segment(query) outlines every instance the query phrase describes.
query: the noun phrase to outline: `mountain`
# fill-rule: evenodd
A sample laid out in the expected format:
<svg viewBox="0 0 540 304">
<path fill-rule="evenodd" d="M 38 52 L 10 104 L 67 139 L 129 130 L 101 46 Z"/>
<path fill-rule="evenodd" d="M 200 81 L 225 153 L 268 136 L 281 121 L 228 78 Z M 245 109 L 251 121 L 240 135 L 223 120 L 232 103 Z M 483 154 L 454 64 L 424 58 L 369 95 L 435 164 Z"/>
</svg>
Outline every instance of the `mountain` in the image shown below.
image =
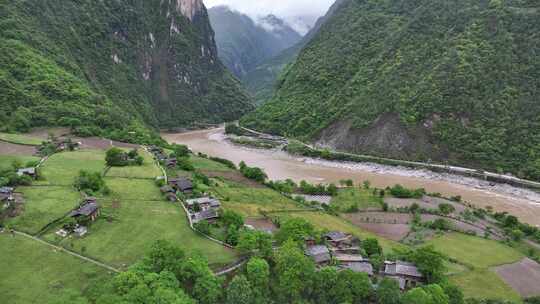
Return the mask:
<svg viewBox="0 0 540 304">
<path fill-rule="evenodd" d="M 302 49 L 313 37 L 320 29 L 323 24 L 333 15 L 342 4 L 350 0 L 336 0 L 325 15 L 319 18 L 303 38 L 297 43 L 273 57 L 265 60 L 252 70 L 244 77 L 243 82 L 249 92 L 254 96 L 256 104 L 261 104 L 270 99 L 274 91 L 275 85 L 280 75 L 287 65 L 295 61 L 297 55 Z M 299 22 L 305 24 L 307 17 L 299 18 Z"/>
<path fill-rule="evenodd" d="M 540 180 L 540 55 L 540 9 L 536 0 L 478 1 L 455 0 L 371 1 L 353 0 L 343 4 L 303 49 L 293 66 L 286 71 L 278 85 L 277 92 L 271 100 L 241 120 L 243 125 L 263 131 L 299 138 L 342 151 L 413 160 L 446 162 L 502 172 L 510 172 L 522 177 Z"/>
<path fill-rule="evenodd" d="M 72 126 L 85 135 L 106 135 L 114 137 L 127 137 L 136 130 L 144 133 L 149 128 L 185 126 L 195 122 L 218 122 L 235 119 L 252 108 L 249 98 L 234 78 L 219 61 L 213 33 L 206 10 L 201 0 L 66 1 L 57 0 L 41 1 L 0 1 L 0 120 L 8 122 L 0 128 L 24 130 L 30 127 L 59 125 Z"/>
<path fill-rule="evenodd" d="M 240 79 L 244 79 L 245 75 L 254 68 L 262 61 L 275 55 L 298 42 L 302 37 L 282 20 L 272 15 L 262 18 L 256 22 L 248 16 L 232 10 L 225 6 L 218 6 L 209 9 L 209 15 L 212 26 L 215 31 L 215 35 L 219 56 L 225 65 Z"/>
</svg>

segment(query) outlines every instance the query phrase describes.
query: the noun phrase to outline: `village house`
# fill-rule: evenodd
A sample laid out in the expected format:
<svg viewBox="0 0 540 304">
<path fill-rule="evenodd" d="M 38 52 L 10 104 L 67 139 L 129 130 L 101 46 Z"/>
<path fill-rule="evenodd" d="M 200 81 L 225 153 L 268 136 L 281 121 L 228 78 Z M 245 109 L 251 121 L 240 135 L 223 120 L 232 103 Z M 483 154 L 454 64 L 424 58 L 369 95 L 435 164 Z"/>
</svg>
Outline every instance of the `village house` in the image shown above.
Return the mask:
<svg viewBox="0 0 540 304">
<path fill-rule="evenodd" d="M 219 218 L 219 211 L 221 204 L 217 199 L 209 197 L 204 197 L 200 198 L 187 200 L 185 204 L 189 211 L 193 222 L 197 223 L 203 220 L 214 220 Z"/>
<path fill-rule="evenodd" d="M 326 246 L 322 245 L 315 245 L 311 246 L 307 246 L 306 250 L 305 251 L 305 255 L 311 258 L 317 265 L 321 266 L 328 265 L 331 261 L 331 257 L 329 249 Z"/>
<path fill-rule="evenodd" d="M 324 235 L 325 240 L 332 246 L 335 247 L 339 247 L 345 243 L 349 243 L 351 239 L 351 235 L 349 235 L 339 231 L 333 231 Z"/>
<path fill-rule="evenodd" d="M 212 210 L 207 210 L 199 212 L 192 213 L 191 216 L 193 223 L 197 223 L 204 220 L 208 221 L 212 221 L 217 219 L 218 217 L 219 219 L 219 212 L 216 210 L 210 209 Z"/>
<path fill-rule="evenodd" d="M 188 209 L 192 210 L 198 205 L 201 211 L 214 210 L 218 210 L 221 206 L 220 201 L 214 198 L 208 197 L 203 197 L 201 198 L 186 200 L 186 207 L 188 207 Z"/>
<path fill-rule="evenodd" d="M 179 178 L 173 178 L 169 179 L 168 184 L 177 191 L 181 192 L 185 194 L 189 194 L 193 191 L 194 187 L 192 181 L 186 178 L 181 177 Z"/>
<path fill-rule="evenodd" d="M 362 260 L 362 261 L 347 262 L 340 264 L 339 268 L 344 269 L 348 269 L 353 271 L 354 272 L 359 272 L 368 274 L 369 276 L 373 276 L 374 272 L 373 271 L 373 267 L 369 261 Z"/>
<path fill-rule="evenodd" d="M 169 158 L 164 161 L 165 166 L 170 169 L 175 168 L 177 165 L 177 159 L 175 158 Z"/>
<path fill-rule="evenodd" d="M 415 265 L 411 263 L 400 261 L 396 261 L 394 262 L 390 261 L 386 261 L 384 268 L 384 276 L 397 280 L 399 284 L 399 288 L 403 290 L 416 287 L 419 284 L 424 282 L 424 276 L 420 273 Z"/>
<path fill-rule="evenodd" d="M 93 222 L 93 221 L 98 220 L 97 219 L 101 213 L 99 205 L 97 204 L 97 200 L 94 198 L 87 198 L 84 202 L 79 208 L 72 211 L 69 215 L 70 217 L 77 218 L 85 217 L 86 218 Z"/>
<path fill-rule="evenodd" d="M 24 168 L 20 169 L 17 171 L 17 175 L 20 176 L 26 175 L 31 177 L 35 179 L 37 177 L 37 173 L 36 168 L 32 167 L 30 168 Z"/>
</svg>

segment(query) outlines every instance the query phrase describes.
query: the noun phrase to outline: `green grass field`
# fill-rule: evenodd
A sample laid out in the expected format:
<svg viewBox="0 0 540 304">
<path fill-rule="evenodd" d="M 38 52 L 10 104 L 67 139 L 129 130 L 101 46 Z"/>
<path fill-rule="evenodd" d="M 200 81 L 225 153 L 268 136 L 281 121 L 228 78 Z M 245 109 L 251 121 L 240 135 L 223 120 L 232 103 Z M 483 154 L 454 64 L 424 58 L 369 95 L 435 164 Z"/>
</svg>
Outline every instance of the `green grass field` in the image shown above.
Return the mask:
<svg viewBox="0 0 540 304">
<path fill-rule="evenodd" d="M 154 179 L 155 177 L 163 175 L 162 171 L 156 166 L 155 166 L 153 157 L 150 154 L 143 150 L 139 150 L 140 155 L 144 158 L 144 162 L 142 166 L 133 166 L 117 167 L 113 167 L 107 172 L 106 176 L 109 177 L 139 178 L 143 178 Z"/>
<path fill-rule="evenodd" d="M 102 172 L 105 167 L 105 152 L 97 150 L 80 150 L 82 151 L 65 152 L 52 155 L 43 165 L 40 169 L 40 175 L 42 179 L 36 182 L 35 184 L 42 185 L 60 185 L 71 186 L 78 175 L 80 170 L 85 170 L 93 172 Z"/>
<path fill-rule="evenodd" d="M 294 209 L 308 209 L 298 205 L 296 202 L 282 195 L 275 191 L 268 188 L 252 188 L 239 184 L 231 182 L 225 182 L 217 181 L 219 186 L 212 187 L 212 191 L 217 197 L 221 199 L 224 207 L 230 209 L 237 211 L 245 216 L 252 217 L 260 216 L 260 210 L 267 211 Z"/>
<path fill-rule="evenodd" d="M 435 238 L 427 243 L 434 245 L 436 249 L 463 265 L 467 266 L 468 270 L 455 274 L 450 276 L 450 280 L 462 288 L 466 297 L 483 298 L 493 299 L 497 298 L 520 302 L 520 297 L 514 290 L 498 277 L 498 275 L 489 268 L 500 265 L 513 263 L 520 260 L 524 257 L 520 252 L 510 247 L 492 240 L 489 240 L 457 233 L 452 233 Z"/>
<path fill-rule="evenodd" d="M 370 190 L 359 189 L 355 187 L 353 188 L 341 189 L 338 191 L 338 195 L 332 198 L 331 204 L 337 207 L 339 211 L 344 212 L 348 211 L 354 206 L 358 206 L 358 210 L 364 210 L 370 208 L 382 208 L 381 199 L 377 196 L 373 195 Z"/>
<path fill-rule="evenodd" d="M 518 261 L 524 257 L 520 252 L 510 247 L 495 241 L 458 233 L 452 233 L 433 239 L 427 243 L 434 245 L 439 251 L 444 253 L 450 257 L 471 268 L 485 268 L 512 263 Z"/>
<path fill-rule="evenodd" d="M 43 141 L 42 139 L 23 134 L 1 133 L 0 134 L 0 140 L 16 144 L 31 145 L 36 145 L 34 146 L 40 145 Z"/>
<path fill-rule="evenodd" d="M 40 158 L 31 156 L 26 156 L 6 155 L 0 155 L 0 170 L 9 169 L 12 165 L 15 160 L 24 166 L 28 163 L 31 162 L 35 162 L 40 160 Z"/>
<path fill-rule="evenodd" d="M 83 291 L 95 280 L 104 280 L 110 277 L 106 270 L 87 262 L 81 260 L 64 253 L 55 251 L 51 248 L 35 241 L 18 236 L 13 238 L 7 233 L 0 233 L 0 302 L 14 304 L 43 303 L 50 303 L 54 301 L 59 293 L 67 289 Z"/>
<path fill-rule="evenodd" d="M 70 238 L 61 240 L 59 244 L 119 268 L 124 268 L 139 260 L 156 240 L 169 240 L 189 252 L 199 252 L 206 256 L 212 264 L 226 264 L 232 262 L 235 258 L 235 253 L 194 233 L 189 227 L 186 216 L 181 206 L 167 202 L 145 201 L 141 199 L 136 201 L 101 202 L 103 216 L 91 226 L 89 234 L 82 239 Z M 51 240 L 59 240 L 52 232 L 46 237 Z M 105 219 L 109 215 L 115 219 L 110 222 Z"/>
<path fill-rule="evenodd" d="M 78 205 L 80 201 L 80 195 L 73 188 L 67 187 L 39 186 L 31 187 L 18 187 L 17 191 L 22 192 L 25 199 L 24 211 L 17 217 L 7 220 L 7 224 L 18 230 L 33 234 L 38 232 L 49 223 L 61 217 Z"/>
<path fill-rule="evenodd" d="M 194 167 L 199 170 L 221 171 L 232 171 L 232 169 L 218 162 L 213 161 L 208 159 L 195 156 L 193 156 L 189 159 L 192 161 Z"/>
<path fill-rule="evenodd" d="M 114 178 L 106 177 L 105 181 L 107 185 L 111 190 L 110 198 L 128 201 L 146 200 L 147 201 L 162 201 L 163 197 L 159 190 L 159 188 L 155 185 L 153 180 L 136 179 L 120 178 Z"/>
<path fill-rule="evenodd" d="M 522 301 L 520 295 L 509 286 L 494 272 L 488 269 L 479 269 L 474 271 L 470 271 L 451 276 L 450 277 L 450 281 L 454 283 L 462 289 L 466 297 L 489 299 L 503 299 L 511 301 L 515 303 L 521 303 Z"/>
</svg>

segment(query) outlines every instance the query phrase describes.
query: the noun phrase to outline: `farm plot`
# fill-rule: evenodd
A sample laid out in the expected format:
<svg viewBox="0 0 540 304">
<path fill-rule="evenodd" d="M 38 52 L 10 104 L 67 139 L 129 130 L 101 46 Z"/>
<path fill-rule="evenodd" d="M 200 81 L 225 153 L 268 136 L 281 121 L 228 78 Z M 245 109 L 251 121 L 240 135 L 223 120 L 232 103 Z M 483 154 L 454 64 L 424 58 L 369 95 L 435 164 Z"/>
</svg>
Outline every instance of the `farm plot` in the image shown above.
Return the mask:
<svg viewBox="0 0 540 304">
<path fill-rule="evenodd" d="M 40 175 L 45 180 L 39 180 L 33 184 L 42 185 L 56 185 L 71 186 L 81 170 L 85 170 L 93 172 L 102 172 L 105 167 L 105 153 L 101 151 L 91 150 L 80 150 L 82 151 L 65 152 L 52 155 L 43 165 L 40 169 Z"/>
<path fill-rule="evenodd" d="M 10 143 L 2 141 L 0 141 L 0 151 L 1 157 L 10 156 L 8 155 L 17 156 L 31 156 L 35 154 L 36 152 L 36 147 L 34 146 L 15 144 Z"/>
<path fill-rule="evenodd" d="M 453 206 L 455 210 L 453 214 L 457 216 L 460 212 L 465 211 L 466 207 L 463 205 L 446 199 L 427 196 L 425 196 L 420 199 L 404 199 L 393 197 L 386 197 L 383 202 L 387 203 L 391 208 L 402 208 L 409 207 L 414 204 L 417 204 L 420 208 L 427 209 L 438 209 L 440 204 L 449 204 Z"/>
<path fill-rule="evenodd" d="M 255 229 L 260 230 L 266 231 L 270 231 L 275 232 L 278 228 L 272 221 L 266 218 L 246 218 L 245 220 L 245 224 L 253 226 Z"/>
<path fill-rule="evenodd" d="M 37 233 L 49 223 L 64 216 L 68 212 L 78 205 L 80 200 L 80 195 L 71 188 L 67 187 L 41 186 L 43 187 L 34 186 L 32 187 L 18 187 L 17 191 L 23 193 L 25 202 L 23 206 L 23 211 L 16 217 L 7 220 L 7 224 L 18 230 L 33 234 Z"/>
<path fill-rule="evenodd" d="M 230 182 L 233 184 L 243 185 L 244 187 L 255 188 L 268 188 L 263 185 L 255 181 L 249 179 L 243 176 L 240 172 L 236 171 L 227 171 L 199 170 L 204 174 L 212 178 L 216 178 Z"/>
<path fill-rule="evenodd" d="M 138 178 L 147 179 L 153 179 L 164 174 L 160 170 L 154 163 L 154 160 L 152 156 L 144 150 L 140 150 L 139 153 L 144 159 L 144 164 L 140 166 L 136 166 L 114 167 L 110 168 L 106 175 L 108 177 Z"/>
<path fill-rule="evenodd" d="M 0 233 L 0 268 L 2 272 L 0 279 L 0 299 L 9 299 L 9 303 L 15 304 L 38 303 L 51 303 L 58 299 L 60 293 L 70 289 L 75 290 L 84 290 L 91 285 L 91 281 L 107 280 L 111 275 L 105 270 L 93 264 L 86 262 L 64 253 L 56 251 L 46 245 L 18 236 L 12 237 L 6 233 Z"/>
<path fill-rule="evenodd" d="M 102 208 L 102 217 L 90 227 L 89 234 L 82 239 L 74 238 L 60 239 L 51 233 L 46 237 L 67 248 L 71 249 L 112 265 L 119 268 L 124 268 L 139 260 L 149 250 L 151 245 L 157 240 L 167 240 L 178 245 L 188 252 L 198 252 L 209 259 L 210 264 L 224 265 L 235 259 L 235 252 L 208 240 L 197 234 L 190 229 L 186 216 L 181 206 L 164 201 L 159 202 L 146 200 L 142 196 L 138 200 L 100 201 Z"/>
<path fill-rule="evenodd" d="M 226 172 L 235 172 L 235 171 L 223 164 L 218 162 L 213 161 L 209 159 L 204 158 L 195 156 L 192 156 L 190 159 L 192 162 L 195 168 L 199 170 L 211 171 Z"/>
<path fill-rule="evenodd" d="M 365 213 L 355 213 L 343 214 L 342 216 L 352 223 L 354 225 L 364 230 L 368 231 L 384 238 L 396 241 L 400 241 L 408 235 L 410 231 L 410 227 L 409 223 L 411 220 L 411 214 L 376 212 L 367 212 Z"/>
<path fill-rule="evenodd" d="M 499 298 L 515 301 L 520 299 L 519 295 L 494 272 L 489 269 L 500 265 L 514 263 L 520 260 L 524 257 L 521 253 L 514 249 L 498 242 L 457 233 L 450 233 L 433 239 L 427 243 L 434 246 L 438 251 L 442 252 L 454 260 L 468 268 L 467 271 L 451 276 L 450 280 L 462 288 L 466 297 L 486 298 L 490 299 Z"/>
<path fill-rule="evenodd" d="M 450 218 L 448 218 L 436 215 L 426 214 L 421 214 L 421 218 L 423 222 L 430 221 L 434 221 L 439 219 L 443 219 L 447 221 L 451 224 L 452 228 L 459 232 L 466 233 L 472 233 L 478 236 L 483 236 L 485 229 L 480 226 L 473 225 L 465 222 Z M 496 236 L 491 236 L 497 239 L 499 238 Z"/>
<path fill-rule="evenodd" d="M 35 137 L 25 134 L 0 133 L 0 141 L 8 142 L 10 143 L 24 145 L 36 146 L 41 144 L 43 140 L 39 138 Z"/>
<path fill-rule="evenodd" d="M 23 155 L 0 155 L 0 170 L 11 168 L 12 165 L 14 161 L 21 163 L 23 166 L 30 162 L 36 162 L 40 160 L 38 157 L 27 156 Z M 0 141 L 0 148 L 2 144 Z"/>
<path fill-rule="evenodd" d="M 370 238 L 377 238 L 385 251 L 388 251 L 394 248 L 401 248 L 403 245 L 365 230 L 359 228 L 342 218 L 324 213 L 320 212 L 290 212 L 288 213 L 278 214 L 280 219 L 284 219 L 291 217 L 303 218 L 310 222 L 317 228 L 323 230 L 333 231 L 335 230 L 353 234 L 361 239 Z"/>
<path fill-rule="evenodd" d="M 212 192 L 221 200 L 224 208 L 234 210 L 245 216 L 252 217 L 256 217 L 261 215 L 261 211 L 271 211 L 290 210 L 307 209 L 307 208 L 300 206 L 294 201 L 269 188 L 255 188 L 247 187 L 243 185 L 234 183 L 217 181 L 217 186 L 212 187 Z"/>
<path fill-rule="evenodd" d="M 524 258 L 523 260 L 513 264 L 504 265 L 494 268 L 495 272 L 509 285 L 523 297 L 531 297 L 540 295 L 540 265 L 534 261 L 528 258 Z"/>
<path fill-rule="evenodd" d="M 361 189 L 357 188 L 345 188 L 339 190 L 337 196 L 333 197 L 331 201 L 331 205 L 337 207 L 339 211 L 346 212 L 352 210 L 382 210 L 382 200 L 379 196 L 375 196 L 368 190 Z"/>
</svg>

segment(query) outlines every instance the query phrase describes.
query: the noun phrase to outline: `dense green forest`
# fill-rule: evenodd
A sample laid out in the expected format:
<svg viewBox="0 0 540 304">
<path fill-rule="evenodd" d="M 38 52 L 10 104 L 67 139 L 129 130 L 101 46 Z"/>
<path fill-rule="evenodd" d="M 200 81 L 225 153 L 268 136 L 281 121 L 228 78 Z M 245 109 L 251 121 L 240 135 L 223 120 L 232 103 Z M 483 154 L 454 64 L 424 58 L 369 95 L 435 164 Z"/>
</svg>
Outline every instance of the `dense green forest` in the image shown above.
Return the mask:
<svg viewBox="0 0 540 304">
<path fill-rule="evenodd" d="M 46 1 L 0 0 L 0 118 L 2 131 L 25 131 L 32 127 L 51 126 L 70 126 L 80 135 L 105 135 L 109 137 L 136 140 L 149 137 L 152 128 L 188 125 L 194 122 L 218 122 L 235 119 L 252 108 L 249 99 L 238 83 L 220 62 L 206 11 L 200 0 L 156 1 Z M 194 7 L 193 11 L 185 10 L 190 4 Z"/>
<path fill-rule="evenodd" d="M 511 172 L 522 177 L 540 179 L 540 105 L 538 101 L 540 84 L 540 9 L 536 0 L 484 0 L 476 1 L 454 0 L 416 0 L 412 1 L 392 0 L 375 1 L 367 0 L 353 0 L 343 5 L 301 52 L 294 65 L 286 70 L 278 84 L 277 91 L 271 101 L 242 119 L 242 124 L 263 131 L 290 136 L 321 143 L 328 143 L 336 149 L 359 153 L 376 154 L 425 161 L 430 159 L 503 172 Z M 393 121 L 394 128 L 391 133 L 403 133 L 403 137 L 391 138 L 383 145 L 376 145 L 384 141 L 379 124 L 385 126 L 385 120 Z M 402 140 L 409 143 L 412 152 L 408 153 L 401 145 Z M 363 139 L 371 136 L 375 145 L 363 144 Z"/>
</svg>

